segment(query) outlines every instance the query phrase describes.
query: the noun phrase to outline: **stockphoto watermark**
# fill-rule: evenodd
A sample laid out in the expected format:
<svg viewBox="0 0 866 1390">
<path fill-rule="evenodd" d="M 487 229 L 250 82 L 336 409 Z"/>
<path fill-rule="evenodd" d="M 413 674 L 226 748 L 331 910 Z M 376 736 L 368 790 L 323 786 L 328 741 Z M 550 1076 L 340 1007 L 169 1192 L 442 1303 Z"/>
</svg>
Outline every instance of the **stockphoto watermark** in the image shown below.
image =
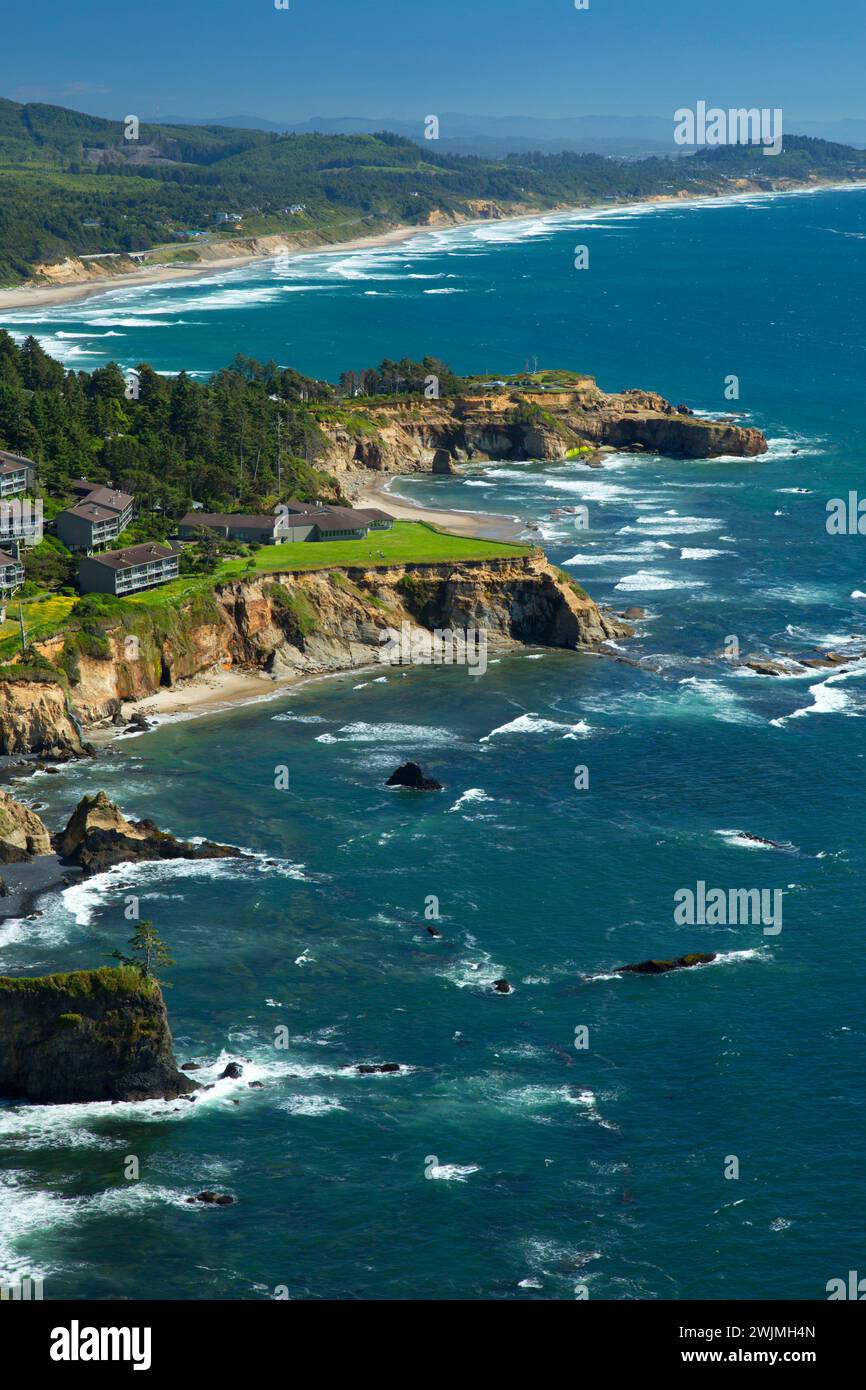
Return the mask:
<svg viewBox="0 0 866 1390">
<path fill-rule="evenodd" d="M 38 544 L 43 538 L 43 499 L 12 498 L 0 500 L 0 544 L 16 541 L 33 545 Z"/>
<path fill-rule="evenodd" d="M 44 1281 L 42 1276 L 21 1275 L 13 1276 L 0 1276 L 0 1301 L 29 1301 L 34 1300 L 41 1301 L 44 1297 Z"/>
<path fill-rule="evenodd" d="M 477 676 L 485 674 L 487 667 L 487 634 L 485 629 L 420 629 L 404 621 L 399 630 L 389 627 L 379 633 L 379 662 L 391 665 L 460 665 L 466 667 L 470 675 Z"/>
<path fill-rule="evenodd" d="M 678 888 L 674 894 L 674 922 L 678 925 L 762 925 L 764 935 L 771 936 L 781 933 L 783 918 L 783 891 L 779 889 L 707 888 L 705 881 L 698 881 L 694 888 Z"/>
<path fill-rule="evenodd" d="M 707 106 L 706 101 L 698 101 L 695 108 L 679 108 L 674 114 L 675 127 L 674 138 L 676 145 L 688 146 L 762 145 L 764 155 L 779 155 L 783 147 L 783 110 L 779 108 L 734 108 L 726 110 Z"/>
</svg>

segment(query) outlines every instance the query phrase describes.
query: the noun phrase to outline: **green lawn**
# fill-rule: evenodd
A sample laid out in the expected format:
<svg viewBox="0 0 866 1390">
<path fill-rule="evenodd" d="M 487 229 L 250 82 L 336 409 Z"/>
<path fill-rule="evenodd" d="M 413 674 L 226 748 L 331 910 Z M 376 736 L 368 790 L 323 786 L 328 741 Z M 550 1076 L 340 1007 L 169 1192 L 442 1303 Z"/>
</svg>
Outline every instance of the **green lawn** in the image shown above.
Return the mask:
<svg viewBox="0 0 866 1390">
<path fill-rule="evenodd" d="M 523 557 L 532 553 L 532 547 L 508 542 L 487 541 L 441 531 L 423 522 L 396 521 L 389 532 L 371 532 L 367 540 L 344 540 L 328 542 L 299 542 L 276 546 L 262 546 L 250 560 L 241 558 L 224 562 L 214 574 L 206 577 L 187 577 L 130 598 L 127 602 L 149 605 L 175 601 L 178 597 L 211 588 L 217 583 L 260 574 L 293 573 L 339 567 L 371 568 L 407 564 Z"/>
</svg>

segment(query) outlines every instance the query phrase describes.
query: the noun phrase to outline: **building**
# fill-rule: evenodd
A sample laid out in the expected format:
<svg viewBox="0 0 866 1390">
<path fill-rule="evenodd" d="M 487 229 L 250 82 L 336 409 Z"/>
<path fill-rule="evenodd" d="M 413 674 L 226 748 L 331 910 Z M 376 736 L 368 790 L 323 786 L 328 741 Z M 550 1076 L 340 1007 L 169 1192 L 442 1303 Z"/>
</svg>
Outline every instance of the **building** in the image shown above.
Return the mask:
<svg viewBox="0 0 866 1390">
<path fill-rule="evenodd" d="M 55 519 L 56 536 L 70 549 L 89 551 L 118 539 L 133 519 L 134 499 L 132 495 L 107 487 L 97 485 L 87 496 L 72 506 L 58 513 Z"/>
<path fill-rule="evenodd" d="M 191 511 L 184 516 L 179 525 L 178 532 L 182 539 L 194 538 L 197 530 L 204 528 L 214 531 L 226 539 L 248 543 L 269 544 L 279 543 L 289 538 L 285 535 L 287 519 L 286 514 L 226 514 Z"/>
<path fill-rule="evenodd" d="M 269 544 L 346 539 L 364 539 L 371 530 L 388 530 L 393 524 L 393 518 L 378 509 L 355 509 L 324 504 L 304 503 L 293 500 L 282 504 L 277 515 L 216 514 L 197 511 L 186 513 L 179 526 L 179 534 L 182 539 L 193 539 L 199 528 L 205 527 L 231 540 L 249 543 Z"/>
<path fill-rule="evenodd" d="M 24 582 L 25 574 L 23 565 L 17 555 L 0 549 L 0 594 L 7 598 L 18 585 Z"/>
<path fill-rule="evenodd" d="M 178 577 L 180 548 L 170 545 L 166 546 L 152 541 L 120 549 L 82 557 L 79 561 L 79 587 L 82 594 L 97 592 L 122 596 L 169 582 Z"/>
<path fill-rule="evenodd" d="M 36 465 L 32 460 L 0 449 L 0 498 L 9 497 L 34 487 L 36 479 Z"/>
</svg>

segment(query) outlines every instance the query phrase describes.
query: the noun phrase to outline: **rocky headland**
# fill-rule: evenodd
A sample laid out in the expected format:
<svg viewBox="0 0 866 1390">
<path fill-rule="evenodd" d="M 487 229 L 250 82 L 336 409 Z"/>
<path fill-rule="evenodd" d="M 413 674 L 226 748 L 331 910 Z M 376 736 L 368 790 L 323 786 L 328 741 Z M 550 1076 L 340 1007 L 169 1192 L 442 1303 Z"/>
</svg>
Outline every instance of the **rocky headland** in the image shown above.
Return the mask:
<svg viewBox="0 0 866 1390">
<path fill-rule="evenodd" d="M 133 967 L 123 966 L 29 978 L 0 977 L 0 1096 L 48 1104 L 118 1101 L 172 1100 L 198 1091 L 198 1084 L 177 1068 L 164 1000 L 158 983 Z"/>
<path fill-rule="evenodd" d="M 439 400 L 395 399 L 357 407 L 357 422 L 321 426 L 329 444 L 324 464 L 350 495 L 362 488 L 370 473 L 451 472 L 456 464 L 489 460 L 528 459 L 598 463 L 598 450 L 646 452 L 695 459 L 729 456 L 755 458 L 767 452 L 767 441 L 760 430 L 739 425 L 732 416 L 715 419 L 697 417 L 687 406 L 673 404 L 657 393 L 636 389 L 615 393 L 602 392 L 592 376 L 576 376 L 560 388 L 490 387 Z"/>
</svg>

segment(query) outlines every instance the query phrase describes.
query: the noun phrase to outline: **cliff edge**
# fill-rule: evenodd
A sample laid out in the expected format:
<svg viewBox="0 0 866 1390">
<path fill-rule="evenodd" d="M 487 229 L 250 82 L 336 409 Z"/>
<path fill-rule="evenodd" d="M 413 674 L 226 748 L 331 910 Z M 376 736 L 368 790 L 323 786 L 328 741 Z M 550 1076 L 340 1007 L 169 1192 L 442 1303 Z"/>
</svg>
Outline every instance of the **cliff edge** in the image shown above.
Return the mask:
<svg viewBox="0 0 866 1390">
<path fill-rule="evenodd" d="M 177 1069 L 164 999 L 158 984 L 134 968 L 126 966 L 30 978 L 0 977 L 0 1096 L 50 1104 L 115 1101 L 171 1100 L 198 1090 L 196 1083 Z"/>
</svg>

